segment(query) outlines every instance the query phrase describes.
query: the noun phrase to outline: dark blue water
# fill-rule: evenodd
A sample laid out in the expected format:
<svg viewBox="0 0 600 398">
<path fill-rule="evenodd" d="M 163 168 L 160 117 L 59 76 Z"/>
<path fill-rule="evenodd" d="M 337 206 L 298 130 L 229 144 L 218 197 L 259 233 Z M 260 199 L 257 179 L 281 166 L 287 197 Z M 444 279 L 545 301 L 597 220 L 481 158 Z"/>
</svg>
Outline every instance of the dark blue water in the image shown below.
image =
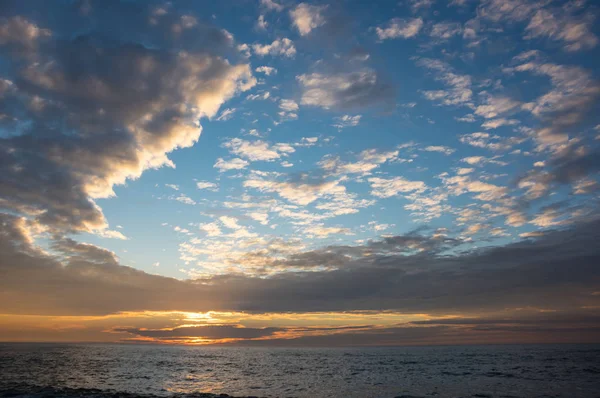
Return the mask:
<svg viewBox="0 0 600 398">
<path fill-rule="evenodd" d="M 372 348 L 233 348 L 133 345 L 70 344 L 0 344 L 0 389 L 6 396 L 12 394 L 24 396 L 82 396 L 126 392 L 142 395 L 172 395 L 178 393 L 222 393 L 237 396 L 292 397 L 394 397 L 398 396 L 441 397 L 600 397 L 600 346 L 582 345 L 476 346 Z M 39 391 L 37 387 L 52 387 Z M 92 393 L 89 389 L 101 390 Z"/>
</svg>

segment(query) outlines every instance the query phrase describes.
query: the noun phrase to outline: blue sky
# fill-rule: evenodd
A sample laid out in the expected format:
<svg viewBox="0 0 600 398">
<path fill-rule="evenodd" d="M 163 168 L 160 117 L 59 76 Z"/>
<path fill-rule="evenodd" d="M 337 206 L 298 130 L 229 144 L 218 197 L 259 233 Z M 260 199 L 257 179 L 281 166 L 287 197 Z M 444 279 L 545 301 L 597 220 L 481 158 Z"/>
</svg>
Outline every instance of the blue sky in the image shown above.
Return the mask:
<svg viewBox="0 0 600 398">
<path fill-rule="evenodd" d="M 445 2 L 432 0 L 311 2 L 277 1 L 112 1 L 7 2 L 0 7 L 0 94 L 5 99 L 0 111 L 4 175 L 0 192 L 3 215 L 34 252 L 64 264 L 100 254 L 120 267 L 185 281 L 238 279 L 279 280 L 312 273 L 315 278 L 348 269 L 361 269 L 355 262 L 377 254 L 376 264 L 430 256 L 433 262 L 541 243 L 537 240 L 586 226 L 598 219 L 600 118 L 598 114 L 600 55 L 597 5 L 590 1 L 460 0 Z M 378 248 L 393 241 L 394 248 Z"/>
<path fill-rule="evenodd" d="M 223 104 L 216 116 L 201 121 L 203 132 L 196 146 L 171 152 L 169 157 L 176 166 L 147 171 L 142 177 L 116 188 L 116 197 L 99 201 L 109 223 L 129 238 L 124 242 L 88 238 L 115 251 L 129 266 L 184 279 L 186 272 L 220 272 L 222 259 L 209 260 L 206 255 L 190 256 L 189 248 L 236 248 L 241 244 L 276 238 L 301 241 L 304 247 L 359 243 L 384 235 L 398 235 L 423 227 L 448 229 L 447 234 L 467 239 L 465 247 L 505 243 L 527 233 L 563 224 L 572 210 L 567 209 L 597 196 L 594 192 L 578 195 L 566 187 L 557 187 L 555 194 L 538 199 L 526 209 L 514 210 L 525 192 L 515 181 L 550 157 L 554 148 L 542 147 L 531 131 L 543 124 L 543 117 L 523 109 L 526 104 L 543 107 L 541 96 L 549 92 L 566 97 L 568 89 L 551 84 L 552 77 L 537 70 L 517 72 L 513 69 L 532 61 L 537 65 L 567 63 L 581 78 L 593 81 L 598 60 L 597 51 L 585 43 L 595 43 L 593 26 L 587 23 L 585 35 L 574 41 L 558 38 L 556 32 L 534 33 L 531 20 L 521 20 L 516 11 L 506 13 L 475 2 L 447 6 L 389 2 L 372 5 L 361 3 L 306 5 L 306 14 L 316 26 L 303 34 L 294 23 L 294 10 L 305 10 L 302 6 L 271 7 L 251 2 L 240 5 L 177 2 L 164 7 L 165 12 L 190 15 L 228 30 L 241 53 L 233 56 L 251 64 L 257 85 Z M 302 84 L 302 76 L 320 78 L 313 88 L 361 73 L 378 81 L 365 90 L 382 90 L 382 94 L 360 93 L 368 97 L 360 104 L 345 103 L 346 99 L 310 98 L 310 88 Z M 314 199 L 298 199 L 299 191 L 282 197 L 280 188 L 266 188 L 272 182 L 298 184 L 304 178 L 313 189 L 320 182 L 332 182 L 346 191 L 337 198 L 349 202 L 345 214 L 333 215 L 328 206 L 338 207 L 335 196 L 320 191 Z M 340 164 L 355 164 L 356 173 L 328 173 L 322 166 L 324 159 L 336 160 Z M 262 55 L 255 50 L 287 39 L 293 52 Z M 570 134 L 569 139 L 593 134 L 598 121 L 592 117 Z M 224 225 L 221 216 L 230 217 L 248 237 L 231 238 L 235 230 Z M 540 220 L 535 218 L 551 203 L 562 203 L 563 208 Z M 221 235 L 210 237 L 199 226 L 208 224 L 221 230 Z M 422 182 L 423 188 L 413 190 L 402 187 L 402 182 Z M 393 185 L 387 193 L 378 192 L 374 181 Z M 383 158 L 365 162 L 366 150 Z M 306 213 L 306 217 L 284 215 L 283 210 Z M 574 22 L 587 5 L 572 10 Z M 517 222 L 507 223 L 508 212 L 514 212 Z M 477 198 L 483 192 L 491 192 L 491 199 Z M 227 167 L 241 168 L 219 169 L 219 159 Z M 569 51 L 568 45 L 583 46 Z"/>
</svg>

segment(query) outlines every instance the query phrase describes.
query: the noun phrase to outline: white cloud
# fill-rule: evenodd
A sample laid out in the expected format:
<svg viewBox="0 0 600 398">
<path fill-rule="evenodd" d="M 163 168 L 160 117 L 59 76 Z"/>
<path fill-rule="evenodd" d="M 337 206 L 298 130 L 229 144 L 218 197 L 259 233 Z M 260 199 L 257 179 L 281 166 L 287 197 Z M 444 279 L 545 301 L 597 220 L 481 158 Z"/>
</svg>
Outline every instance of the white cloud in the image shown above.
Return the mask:
<svg viewBox="0 0 600 398">
<path fill-rule="evenodd" d="M 353 116 L 349 115 L 343 115 L 343 116 L 335 118 L 336 122 L 332 125 L 338 129 L 342 129 L 348 127 L 354 127 L 358 125 L 362 116 L 363 115 L 357 115 Z"/>
<path fill-rule="evenodd" d="M 495 129 L 502 126 L 509 126 L 516 125 L 520 123 L 519 120 L 514 119 L 498 118 L 497 119 L 493 119 L 485 121 L 482 125 L 483 128 L 487 130 L 494 129 Z"/>
<path fill-rule="evenodd" d="M 0 26 L 0 45 L 15 43 L 21 45 L 25 48 L 30 50 L 37 46 L 39 41 L 44 38 L 52 36 L 52 32 L 46 29 L 42 29 L 25 19 L 19 16 L 16 16 L 3 20 Z"/>
<path fill-rule="evenodd" d="M 212 182 L 206 181 L 197 181 L 196 184 L 197 189 L 205 189 L 209 190 L 214 191 L 218 190 L 218 184 Z"/>
<path fill-rule="evenodd" d="M 426 184 L 421 181 L 410 181 L 398 176 L 390 179 L 386 179 L 377 177 L 367 179 L 372 187 L 371 195 L 382 198 L 386 198 L 398 195 L 399 193 L 420 192 L 424 191 L 426 188 Z"/>
<path fill-rule="evenodd" d="M 316 226 L 311 226 L 305 229 L 305 233 L 308 235 L 314 235 L 321 238 L 324 238 L 334 234 L 343 234 L 347 235 L 351 234 L 351 230 L 347 228 L 337 227 L 326 227 L 321 224 Z"/>
<path fill-rule="evenodd" d="M 219 226 L 216 222 L 211 222 L 213 223 L 209 223 L 201 224 L 199 227 L 200 230 L 205 231 L 207 235 L 211 237 L 219 236 L 223 233 L 222 232 Z"/>
<path fill-rule="evenodd" d="M 231 119 L 236 110 L 236 108 L 225 108 L 216 119 L 218 121 L 225 121 Z"/>
<path fill-rule="evenodd" d="M 438 101 L 445 105 L 451 106 L 462 105 L 472 107 L 472 89 L 471 91 L 472 80 L 470 76 L 457 74 L 449 65 L 442 61 L 426 58 L 418 58 L 416 62 L 418 66 L 434 71 L 436 80 L 443 82 L 450 89 L 446 90 L 424 90 L 420 92 L 430 101 Z"/>
<path fill-rule="evenodd" d="M 345 193 L 345 187 L 339 184 L 339 181 L 331 181 L 312 183 L 303 181 L 295 182 L 286 181 L 282 182 L 270 180 L 266 180 L 254 177 L 247 180 L 242 184 L 246 187 L 256 189 L 263 192 L 273 192 L 293 203 L 300 205 L 307 205 L 322 197 L 329 196 L 333 196 Z"/>
<path fill-rule="evenodd" d="M 246 99 L 251 100 L 265 100 L 269 99 L 271 95 L 270 92 L 266 91 L 265 92 L 256 94 L 249 94 L 246 98 Z"/>
<path fill-rule="evenodd" d="M 507 97 L 496 97 L 488 95 L 486 99 L 486 104 L 478 106 L 475 110 L 475 114 L 483 117 L 488 119 L 495 118 L 503 114 L 515 109 L 521 105 L 521 102 L 512 99 Z"/>
<path fill-rule="evenodd" d="M 295 9 L 290 11 L 290 16 L 294 25 L 302 36 L 309 34 L 312 30 L 325 24 L 326 22 L 325 18 L 322 13 L 328 6 L 315 6 L 304 3 L 300 3 Z"/>
<path fill-rule="evenodd" d="M 258 19 L 256 23 L 256 27 L 261 30 L 266 30 L 268 26 L 268 24 L 265 19 L 264 15 L 260 14 Z"/>
<path fill-rule="evenodd" d="M 196 205 L 196 202 L 192 199 L 184 194 L 180 194 L 179 196 L 175 197 L 175 200 L 188 205 Z"/>
<path fill-rule="evenodd" d="M 475 147 L 498 151 L 511 149 L 515 145 L 524 141 L 524 138 L 518 137 L 502 137 L 497 135 L 493 135 L 485 132 L 474 132 L 476 133 L 466 134 L 459 137 L 461 142 Z"/>
<path fill-rule="evenodd" d="M 596 100 L 600 94 L 600 85 L 592 77 L 589 72 L 579 67 L 571 66 L 565 66 L 547 63 L 540 63 L 531 61 L 509 69 L 508 72 L 528 72 L 538 75 L 544 75 L 550 78 L 552 85 L 552 89 L 539 97 L 532 103 L 528 103 L 524 109 L 528 110 L 535 116 L 544 120 L 550 120 L 543 127 L 534 132 L 534 137 L 538 144 L 538 150 L 557 147 L 564 144 L 569 140 L 568 127 L 575 125 L 583 119 L 587 110 Z"/>
<path fill-rule="evenodd" d="M 301 85 L 303 90 L 301 101 L 302 105 L 317 106 L 327 109 L 332 108 L 349 108 L 361 106 L 368 106 L 379 102 L 386 101 L 392 98 L 393 92 L 391 85 L 383 82 L 375 70 L 368 68 L 364 68 L 358 71 L 345 73 L 330 74 L 314 73 L 297 76 L 297 80 Z"/>
<path fill-rule="evenodd" d="M 592 31 L 594 20 L 593 16 L 590 14 L 582 18 L 575 18 L 561 11 L 554 13 L 544 9 L 539 9 L 532 17 L 526 29 L 529 33 L 525 38 L 545 37 L 557 41 L 563 41 L 565 45 L 564 49 L 569 52 L 594 48 L 598 43 L 598 38 Z"/>
<path fill-rule="evenodd" d="M 465 175 L 471 173 L 476 169 L 472 168 L 458 168 L 457 170 L 457 174 L 460 175 Z"/>
<path fill-rule="evenodd" d="M 281 121 L 288 120 L 294 120 L 298 118 L 297 112 L 299 108 L 298 104 L 294 101 L 289 99 L 280 100 L 279 108 L 282 110 L 278 114 L 281 120 Z"/>
<path fill-rule="evenodd" d="M 448 39 L 458 34 L 462 33 L 462 27 L 460 23 L 452 22 L 444 22 L 442 23 L 438 23 L 433 26 L 430 33 L 430 36 L 436 38 L 444 40 Z"/>
<path fill-rule="evenodd" d="M 225 160 L 222 158 L 218 158 L 217 162 L 215 163 L 213 167 L 218 168 L 222 172 L 230 170 L 235 170 L 242 169 L 246 168 L 250 163 L 240 158 L 234 158 L 229 160 Z"/>
<path fill-rule="evenodd" d="M 262 66 L 255 68 L 255 71 L 259 73 L 263 73 L 268 76 L 272 75 L 273 74 L 277 74 L 277 69 L 273 67 L 265 66 Z"/>
<path fill-rule="evenodd" d="M 269 55 L 276 56 L 294 57 L 296 53 L 296 49 L 292 41 L 286 37 L 282 39 L 277 39 L 270 44 L 260 45 L 262 44 L 253 44 L 252 47 L 256 55 L 263 56 Z"/>
<path fill-rule="evenodd" d="M 285 7 L 273 0 L 260 0 L 261 5 L 269 10 L 271 10 L 279 12 L 283 10 L 284 8 Z"/>
<path fill-rule="evenodd" d="M 268 219 L 269 215 L 267 213 L 257 212 L 249 212 L 251 213 L 247 213 L 247 215 L 256 221 L 263 225 L 268 225 Z"/>
<path fill-rule="evenodd" d="M 235 138 L 223 144 L 224 147 L 229 149 L 231 153 L 252 161 L 273 161 L 287 155 L 287 154 L 295 152 L 294 148 L 288 144 L 279 143 L 271 146 L 266 142 L 261 140 L 249 141 L 237 138 Z"/>
<path fill-rule="evenodd" d="M 339 156 L 325 156 L 322 160 L 318 162 L 318 165 L 330 175 L 340 176 L 350 174 L 356 174 L 365 175 L 377 168 L 383 163 L 397 159 L 399 151 L 380 152 L 375 149 L 368 149 L 358 153 L 358 162 L 342 162 Z"/>
<path fill-rule="evenodd" d="M 222 216 L 218 218 L 224 226 L 230 229 L 234 229 L 237 230 L 243 228 L 242 226 L 238 224 L 238 219 L 234 217 L 228 216 Z"/>
<path fill-rule="evenodd" d="M 395 18 L 390 20 L 385 27 L 376 27 L 375 30 L 380 40 L 400 38 L 410 38 L 416 36 L 419 32 L 423 25 L 423 20 L 420 18 L 407 19 Z"/>
<path fill-rule="evenodd" d="M 279 108 L 284 111 L 289 112 L 294 112 L 298 110 L 299 108 L 298 104 L 294 101 L 289 99 L 283 99 L 280 101 Z"/>
<path fill-rule="evenodd" d="M 175 184 L 165 184 L 165 186 L 172 189 L 176 191 L 179 191 L 179 186 Z"/>
<path fill-rule="evenodd" d="M 444 146 L 438 146 L 428 146 L 422 149 L 425 151 L 432 152 L 437 152 L 442 153 L 448 155 L 450 155 L 455 152 L 455 149 Z"/>
</svg>

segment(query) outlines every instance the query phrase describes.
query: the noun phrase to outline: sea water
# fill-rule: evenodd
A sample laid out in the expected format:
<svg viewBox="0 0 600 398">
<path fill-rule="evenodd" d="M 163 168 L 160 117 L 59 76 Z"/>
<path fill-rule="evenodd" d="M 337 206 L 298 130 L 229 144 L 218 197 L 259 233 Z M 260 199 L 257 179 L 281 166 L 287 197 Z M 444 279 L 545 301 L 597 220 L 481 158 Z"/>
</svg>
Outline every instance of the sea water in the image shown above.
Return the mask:
<svg viewBox="0 0 600 398">
<path fill-rule="evenodd" d="M 0 396 L 108 396 L 117 393 L 129 393 L 144 396 L 166 396 L 205 393 L 268 397 L 574 397 L 600 397 L 600 345 L 510 345 L 476 346 L 344 348 L 279 348 L 85 344 L 0 344 Z"/>
</svg>

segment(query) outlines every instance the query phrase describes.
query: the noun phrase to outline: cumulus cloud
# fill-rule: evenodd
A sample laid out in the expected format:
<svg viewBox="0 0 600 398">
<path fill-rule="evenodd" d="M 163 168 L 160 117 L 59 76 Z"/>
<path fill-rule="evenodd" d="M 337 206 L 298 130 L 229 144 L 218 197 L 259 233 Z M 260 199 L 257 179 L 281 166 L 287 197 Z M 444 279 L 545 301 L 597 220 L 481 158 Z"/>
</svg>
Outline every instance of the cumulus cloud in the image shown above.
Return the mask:
<svg viewBox="0 0 600 398">
<path fill-rule="evenodd" d="M 591 77 L 590 73 L 582 68 L 574 66 L 566 66 L 548 63 L 540 63 L 536 59 L 528 62 L 520 64 L 513 68 L 509 68 L 507 72 L 526 72 L 549 77 L 552 84 L 552 89 L 539 97 L 532 103 L 524 104 L 524 109 L 528 110 L 535 116 L 544 120 L 544 126 L 535 132 L 535 137 L 540 149 L 561 145 L 567 142 L 569 138 L 568 132 L 580 123 L 593 105 L 597 103 L 600 93 L 600 84 Z"/>
<path fill-rule="evenodd" d="M 238 170 L 246 168 L 250 164 L 247 161 L 239 158 L 235 158 L 227 160 L 225 160 L 222 158 L 218 158 L 216 162 L 213 167 L 218 168 L 222 172 L 233 170 Z"/>
<path fill-rule="evenodd" d="M 225 143 L 223 146 L 229 149 L 231 153 L 237 155 L 250 161 L 273 161 L 296 151 L 294 148 L 288 144 L 281 143 L 272 145 L 264 141 L 259 140 L 251 141 L 235 138 Z"/>
<path fill-rule="evenodd" d="M 354 127 L 358 125 L 362 116 L 360 115 L 350 116 L 352 115 L 342 115 L 344 116 L 336 117 L 335 120 L 336 120 L 333 126 L 341 130 L 342 129 L 348 127 Z"/>
<path fill-rule="evenodd" d="M 271 179 L 265 179 L 257 176 L 253 176 L 242 183 L 246 187 L 256 189 L 263 192 L 275 192 L 280 196 L 295 204 L 302 205 L 307 205 L 323 197 L 330 197 L 345 193 L 346 188 L 337 181 L 311 181 L 305 177 L 297 181 L 279 181 Z"/>
<path fill-rule="evenodd" d="M 212 182 L 206 181 L 197 181 L 196 184 L 197 189 L 203 189 L 215 191 L 218 190 L 218 184 Z"/>
<path fill-rule="evenodd" d="M 223 110 L 216 119 L 218 121 L 225 121 L 231 119 L 236 110 L 236 108 L 227 108 Z"/>
<path fill-rule="evenodd" d="M 342 176 L 352 174 L 367 175 L 384 163 L 396 160 L 399 154 L 399 151 L 379 151 L 376 149 L 366 149 L 356 155 L 358 161 L 352 162 L 345 162 L 338 156 L 327 155 L 320 160 L 318 164 L 326 173 L 327 175 Z"/>
<path fill-rule="evenodd" d="M 428 100 L 440 102 L 444 105 L 453 106 L 467 106 L 472 107 L 472 97 L 473 93 L 471 88 L 472 84 L 472 80 L 470 76 L 456 73 L 453 68 L 446 63 L 438 60 L 426 58 L 416 58 L 416 64 L 433 72 L 436 80 L 443 82 L 450 89 L 446 90 L 423 90 L 422 93 Z"/>
<path fill-rule="evenodd" d="M 432 152 L 437 152 L 442 153 L 448 155 L 450 155 L 455 152 L 455 149 L 447 147 L 448 146 L 435 145 L 431 145 L 433 146 L 428 146 L 424 148 L 423 147 L 423 151 Z"/>
<path fill-rule="evenodd" d="M 560 7 L 552 7 L 552 2 L 521 0 L 485 0 L 478 6 L 478 13 L 481 17 L 495 22 L 506 21 L 513 23 L 526 23 L 525 30 L 526 34 L 524 38 L 529 39 L 544 37 L 556 41 L 563 42 L 565 50 L 570 52 L 593 48 L 597 45 L 598 39 L 591 29 L 594 19 L 593 14 L 584 12 L 585 2 L 569 2 Z"/>
<path fill-rule="evenodd" d="M 282 56 L 290 58 L 294 57 L 296 53 L 296 49 L 293 43 L 290 39 L 286 38 L 277 39 L 270 44 L 253 44 L 252 48 L 255 54 L 262 57 L 267 55 L 278 56 Z"/>
<path fill-rule="evenodd" d="M 260 0 L 260 4 L 267 9 L 279 12 L 283 10 L 284 6 L 273 0 Z"/>
<path fill-rule="evenodd" d="M 255 71 L 259 73 L 263 73 L 268 76 L 272 75 L 270 74 L 275 74 L 277 73 L 277 69 L 273 67 L 265 66 L 260 66 L 255 69 Z"/>
<path fill-rule="evenodd" d="M 147 169 L 174 165 L 167 155 L 175 149 L 192 146 L 199 138 L 201 131 L 199 119 L 216 115 L 221 105 L 232 96 L 253 86 L 255 81 L 247 64 L 233 65 L 220 56 L 204 50 L 197 42 L 186 51 L 185 35 L 168 40 L 182 40 L 180 50 L 173 50 L 155 36 L 155 30 L 163 27 L 159 24 L 151 30 L 139 30 L 135 39 L 145 38 L 155 46 L 141 45 L 131 37 L 121 37 L 118 44 L 92 32 L 82 36 L 35 48 L 12 37 L 16 28 L 25 29 L 21 39 L 34 40 L 55 38 L 47 30 L 24 20 L 12 21 L 3 20 L 0 24 L 3 40 L 0 44 L 0 51 L 13 51 L 7 45 L 25 47 L 36 53 L 24 59 L 8 56 L 5 61 L 17 64 L 13 94 L 5 95 L 4 102 L 9 101 L 20 120 L 29 120 L 28 127 L 19 127 L 19 133 L 0 138 L 2 199 L 2 208 L 19 212 L 54 230 L 99 232 L 107 229 L 107 222 L 94 200 L 114 196 L 113 186 L 137 178 Z M 231 40 L 224 31 L 198 24 L 185 28 L 193 34 L 211 31 L 215 40 L 212 51 L 216 51 Z M 45 105 L 41 108 L 33 109 L 27 105 L 32 98 Z M 4 129 L 16 129 L 16 125 L 8 124 Z"/>
<path fill-rule="evenodd" d="M 325 24 L 326 20 L 323 14 L 327 7 L 328 6 L 320 6 L 310 5 L 306 3 L 300 3 L 296 8 L 290 11 L 290 17 L 294 25 L 302 36 L 309 34 L 312 30 Z"/>
<path fill-rule="evenodd" d="M 367 106 L 391 100 L 394 91 L 391 85 L 383 80 L 375 70 L 369 68 L 365 68 L 358 71 L 352 72 L 328 74 L 316 73 L 300 75 L 296 78 L 302 87 L 302 93 L 301 104 L 309 106 L 318 106 L 326 109 L 335 108 L 343 109 Z"/>
<path fill-rule="evenodd" d="M 368 179 L 372 189 L 371 194 L 377 197 L 386 198 L 398 195 L 400 193 L 421 192 L 426 189 L 426 184 L 421 181 L 411 181 L 401 177 L 395 177 L 388 179 L 377 177 Z"/>
<path fill-rule="evenodd" d="M 417 35 L 423 26 L 423 20 L 420 18 L 407 19 L 395 18 L 388 22 L 385 26 L 376 27 L 375 30 L 377 35 L 380 40 L 402 38 L 406 39 L 411 38 Z"/>
<path fill-rule="evenodd" d="M 462 33 L 462 27 L 460 23 L 452 22 L 444 22 L 442 23 L 438 23 L 433 26 L 430 32 L 430 36 L 434 38 L 445 40 L 449 39 L 454 36 Z"/>
</svg>

